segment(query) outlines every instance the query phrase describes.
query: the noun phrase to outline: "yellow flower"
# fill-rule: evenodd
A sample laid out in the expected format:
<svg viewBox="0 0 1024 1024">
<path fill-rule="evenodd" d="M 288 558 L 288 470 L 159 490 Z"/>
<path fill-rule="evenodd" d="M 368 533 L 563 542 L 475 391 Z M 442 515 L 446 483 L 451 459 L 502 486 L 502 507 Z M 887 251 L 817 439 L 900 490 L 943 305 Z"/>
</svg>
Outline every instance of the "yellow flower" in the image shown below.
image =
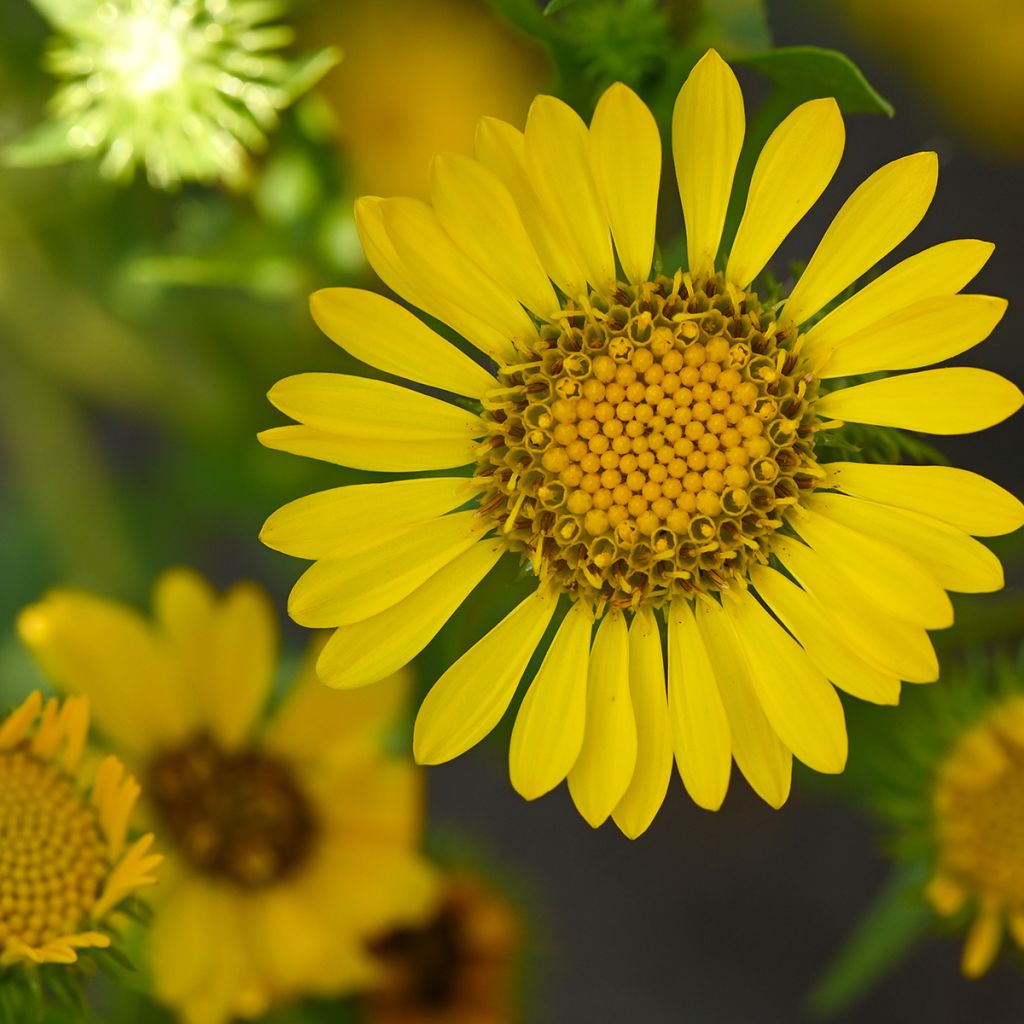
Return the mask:
<svg viewBox="0 0 1024 1024">
<path fill-rule="evenodd" d="M 501 22 L 485 2 L 474 0 L 358 0 L 341 5 L 326 5 L 314 19 L 308 38 L 337 40 L 345 49 L 344 61 L 326 78 L 321 89 L 338 117 L 338 133 L 358 193 L 429 195 L 428 160 L 440 149 L 471 153 L 476 120 L 486 114 L 509 120 L 522 119 L 534 94 L 548 78 L 546 62 L 539 48 Z"/>
<path fill-rule="evenodd" d="M 74 964 L 81 949 L 110 947 L 109 920 L 126 897 L 155 881 L 151 873 L 163 858 L 149 852 L 154 839 L 151 833 L 128 845 L 128 822 L 140 788 L 115 756 L 103 759 L 94 773 L 85 771 L 82 764 L 89 724 L 89 703 L 84 697 L 44 700 L 36 690 L 0 724 L 0 969 L 16 964 Z"/>
<path fill-rule="evenodd" d="M 432 871 L 417 853 L 422 802 L 418 778 L 411 763 L 382 754 L 382 735 L 402 706 L 408 679 L 393 674 L 376 693 L 336 694 L 317 684 L 310 660 L 270 721 L 263 720 L 275 666 L 275 623 L 265 595 L 252 585 L 239 585 L 220 598 L 196 575 L 179 569 L 163 575 L 155 588 L 156 623 L 151 624 L 124 606 L 84 593 L 58 590 L 24 612 L 18 625 L 23 638 L 57 686 L 90 696 L 98 726 L 145 783 L 144 811 L 168 856 L 148 943 L 155 993 L 193 1024 L 217 1024 L 237 1016 L 259 1016 L 271 1005 L 302 994 L 339 994 L 365 984 L 374 974 L 363 940 L 387 927 L 418 920 L 432 909 L 436 887 Z"/>
<path fill-rule="evenodd" d="M 532 105 L 525 132 L 486 117 L 477 131 L 476 159 L 442 154 L 432 164 L 432 206 L 412 199 L 361 199 L 356 217 L 368 259 L 387 285 L 480 350 L 472 360 L 395 302 L 363 290 L 329 289 L 312 296 L 313 316 L 334 341 L 378 370 L 459 397 L 449 400 L 374 379 L 317 373 L 285 378 L 269 392 L 274 405 L 299 422 L 262 433 L 265 445 L 366 470 L 433 473 L 469 464 L 473 472 L 339 488 L 295 501 L 270 517 L 261 536 L 270 547 L 315 561 L 292 590 L 289 611 L 304 626 L 337 628 L 317 663 L 323 681 L 346 689 L 374 681 L 416 655 L 503 555 L 510 552 L 536 577 L 537 589 L 440 677 L 418 712 L 413 748 L 420 763 L 446 762 L 480 741 L 502 718 L 563 597 L 569 605 L 519 710 L 511 740 L 510 778 L 521 795 L 535 799 L 567 778 L 573 801 L 594 827 L 611 817 L 629 837 L 644 831 L 663 801 L 674 755 L 684 784 L 699 806 L 720 807 L 734 761 L 756 792 L 777 808 L 789 795 L 793 755 L 819 772 L 841 772 L 848 752 L 843 710 L 834 686 L 874 703 L 896 703 L 901 681 L 931 682 L 939 669 L 926 631 L 951 625 L 948 590 L 992 591 L 1004 582 L 997 558 L 970 536 L 1006 533 L 1024 522 L 1022 503 L 986 479 L 957 469 L 818 462 L 818 436 L 845 420 L 947 434 L 981 430 L 1020 408 L 1021 391 L 989 371 L 963 367 L 926 370 L 847 385 L 837 378 L 917 368 L 959 353 L 986 338 L 1006 309 L 1003 299 L 957 294 L 986 262 L 993 246 L 973 239 L 943 243 L 902 261 L 812 325 L 814 316 L 907 237 L 927 210 L 936 186 L 936 156 L 925 152 L 894 161 L 870 176 L 842 206 L 781 309 L 763 307 L 749 285 L 828 184 L 844 148 L 844 123 L 832 99 L 805 102 L 776 129 L 760 155 L 729 259 L 718 252 L 745 123 L 743 100 L 732 70 L 711 50 L 683 84 L 673 117 L 673 153 L 687 231 L 689 271 L 651 274 L 662 150 L 654 118 L 634 93 L 619 83 L 603 94 L 589 129 L 565 103 L 542 95 Z"/>
<path fill-rule="evenodd" d="M 522 922 L 511 906 L 480 877 L 459 870 L 447 879 L 445 896 L 435 915 L 419 927 L 397 930 L 374 941 L 373 950 L 382 967 L 383 980 L 379 988 L 364 999 L 364 1011 L 368 1024 L 509 1024 L 518 1018 L 514 1010 L 515 977 L 522 944 Z"/>
<path fill-rule="evenodd" d="M 974 978 L 988 970 L 998 952 L 1004 927 L 1007 923 L 1015 943 L 1024 949 L 1024 697 L 1014 696 L 994 705 L 982 720 L 962 734 L 937 768 L 933 797 L 934 832 L 937 849 L 937 867 L 926 892 L 935 909 L 944 916 L 957 913 L 971 900 L 976 911 L 962 956 L 963 973 Z"/>
</svg>

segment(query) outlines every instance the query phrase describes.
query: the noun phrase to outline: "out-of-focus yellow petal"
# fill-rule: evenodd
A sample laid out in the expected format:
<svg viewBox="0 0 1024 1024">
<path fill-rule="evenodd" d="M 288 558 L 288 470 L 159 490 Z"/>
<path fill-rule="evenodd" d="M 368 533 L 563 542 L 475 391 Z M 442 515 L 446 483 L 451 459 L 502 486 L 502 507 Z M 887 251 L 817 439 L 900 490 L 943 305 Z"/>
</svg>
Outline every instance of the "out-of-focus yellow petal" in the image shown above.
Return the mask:
<svg viewBox="0 0 1024 1024">
<path fill-rule="evenodd" d="M 1020 389 L 1010 381 L 990 371 L 968 367 L 948 367 L 878 379 L 828 394 L 817 403 L 820 416 L 861 423 L 889 426 L 943 435 L 969 433 L 985 429 L 1002 421 L 1017 411 L 1024 402 Z"/>
<path fill-rule="evenodd" d="M 313 628 L 327 628 L 365 620 L 398 603 L 459 555 L 471 548 L 486 527 L 473 509 L 448 515 L 423 524 L 414 524 L 399 535 L 382 535 L 382 543 L 371 548 L 316 562 L 302 575 L 293 588 L 288 601 L 289 614 L 300 624 Z"/>
<path fill-rule="evenodd" d="M 508 189 L 495 174 L 476 160 L 457 154 L 450 153 L 437 156 L 431 166 L 431 192 L 434 208 L 442 226 L 460 248 L 493 279 L 502 283 L 522 304 L 542 318 L 547 318 L 559 309 L 559 302 L 523 224 L 522 218 Z"/>
<path fill-rule="evenodd" d="M 676 174 L 686 228 L 689 271 L 695 276 L 710 273 L 714 268 L 730 198 L 735 172 L 745 133 L 745 117 L 742 93 L 733 71 L 712 48 L 705 54 L 692 70 L 676 98 L 672 123 L 672 145 Z"/>
<path fill-rule="evenodd" d="M 841 113 L 833 98 L 811 100 L 799 106 L 788 115 L 767 140 L 754 169 L 744 211 L 729 258 L 726 271 L 727 280 L 744 289 L 762 270 L 791 231 L 817 200 L 831 180 L 839 164 L 845 144 L 845 130 Z"/>
<path fill-rule="evenodd" d="M 904 466 L 838 462 L 823 465 L 826 475 L 823 485 L 859 497 L 931 516 L 975 536 L 993 536 L 1011 533 L 1024 524 L 1024 503 L 1000 486 L 979 475 L 962 469 L 940 466 Z"/>
<path fill-rule="evenodd" d="M 996 957 L 1002 941 L 1003 926 L 1001 916 L 997 910 L 984 907 L 976 917 L 970 928 L 964 948 L 961 963 L 963 974 L 970 978 L 980 977 L 990 968 Z"/>
<path fill-rule="evenodd" d="M 637 735 L 635 718 L 629 692 L 629 640 L 625 619 L 621 613 L 615 612 L 605 616 L 599 625 L 590 659 L 587 689 L 585 734 L 581 751 L 568 776 L 569 790 L 576 807 L 591 827 L 597 828 L 606 820 L 627 790 L 635 770 L 637 755 Z"/>
<path fill-rule="evenodd" d="M 520 707 L 512 733 L 509 754 L 510 779 L 515 789 L 526 799 L 532 800 L 550 791 L 564 780 L 578 757 L 583 741 L 586 710 L 587 679 L 592 623 L 592 617 L 582 605 L 575 603 L 563 621 Z"/>
<path fill-rule="evenodd" d="M 650 110 L 633 91 L 621 83 L 616 83 L 605 91 L 598 103 L 591 122 L 590 135 L 591 164 L 597 185 L 604 202 L 620 263 L 628 280 L 636 284 L 648 280 L 653 256 L 661 167 L 661 143 L 657 124 Z"/>
<path fill-rule="evenodd" d="M 313 319 L 326 335 L 356 358 L 380 370 L 429 386 L 478 398 L 489 388 L 497 386 L 497 381 L 490 373 L 429 328 L 411 312 L 384 296 L 361 289 L 349 288 L 320 289 L 311 296 L 310 307 Z"/>
<path fill-rule="evenodd" d="M 479 542 L 444 566 L 402 600 L 367 619 L 337 628 L 320 655 L 317 668 L 323 682 L 330 686 L 345 689 L 362 686 L 397 670 L 421 652 L 507 549 L 501 542 L 484 540 Z"/>
<path fill-rule="evenodd" d="M 780 327 L 802 323 L 816 313 L 905 239 L 919 223 L 931 202 L 936 188 L 938 168 L 936 154 L 925 151 L 890 162 L 875 172 L 854 191 L 833 220 L 784 306 L 779 321 Z"/>
<path fill-rule="evenodd" d="M 958 294 L 925 299 L 901 310 L 848 337 L 832 349 L 817 375 L 825 379 L 844 376 L 853 376 L 883 370 L 909 369 L 934 364 L 970 349 L 988 337 L 1005 313 L 1008 304 L 1005 299 L 981 295 Z"/>
<path fill-rule="evenodd" d="M 556 607 L 557 597 L 539 589 L 525 599 L 442 675 L 425 697 L 416 720 L 413 745 L 415 758 L 419 764 L 439 764 L 460 755 L 484 738 L 497 724 L 507 709 L 529 661 L 541 640 Z"/>
<path fill-rule="evenodd" d="M 260 533 L 260 540 L 270 548 L 299 558 L 316 559 L 330 556 L 363 537 L 367 539 L 441 516 L 467 502 L 475 492 L 474 482 L 464 477 L 426 477 L 376 484 L 349 485 L 315 493 L 287 503 L 269 517 Z"/>
<path fill-rule="evenodd" d="M 636 767 L 628 788 L 612 813 L 614 821 L 627 837 L 633 839 L 647 830 L 664 801 L 672 770 L 673 748 L 667 700 L 665 671 L 658 625 L 651 611 L 638 611 L 629 629 L 629 687 L 636 725 L 637 743 Z"/>
<path fill-rule="evenodd" d="M 725 798 L 731 773 L 732 749 L 729 725 L 713 666 L 689 602 L 678 599 L 672 603 L 667 619 L 668 651 L 668 694 L 676 763 L 685 788 L 695 803 L 708 810 L 717 810 Z"/>
</svg>

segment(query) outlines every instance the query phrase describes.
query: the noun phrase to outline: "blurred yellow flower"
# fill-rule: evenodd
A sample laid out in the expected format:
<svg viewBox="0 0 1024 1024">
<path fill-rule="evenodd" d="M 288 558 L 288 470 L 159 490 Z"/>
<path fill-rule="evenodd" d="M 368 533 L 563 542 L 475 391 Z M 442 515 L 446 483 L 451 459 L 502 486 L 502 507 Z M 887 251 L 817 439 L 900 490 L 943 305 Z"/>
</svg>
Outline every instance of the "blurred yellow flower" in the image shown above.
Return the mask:
<svg viewBox="0 0 1024 1024">
<path fill-rule="evenodd" d="M 422 803 L 420 780 L 409 761 L 386 756 L 381 744 L 406 699 L 408 675 L 392 675 L 376 693 L 336 694 L 317 684 L 310 658 L 272 719 L 263 721 L 276 663 L 276 625 L 269 603 L 257 587 L 241 584 L 219 597 L 194 573 L 175 569 L 155 585 L 155 624 L 127 608 L 87 593 L 59 589 L 21 614 L 20 635 L 58 687 L 90 696 L 98 727 L 145 781 L 144 813 L 169 855 L 148 945 L 155 992 L 192 1024 L 213 1024 L 263 1014 L 269 1006 L 300 995 L 344 993 L 366 984 L 375 974 L 363 940 L 389 927 L 417 922 L 433 909 L 438 887 L 432 870 L 418 854 Z"/>
<path fill-rule="evenodd" d="M 988 970 L 997 954 L 1006 925 L 1018 946 L 1024 948 L 1024 696 L 1015 696 L 996 703 L 979 722 L 964 731 L 937 768 L 933 800 L 934 827 L 938 865 L 926 892 L 936 910 L 943 915 L 957 914 L 970 901 L 975 919 L 967 937 L 962 960 L 963 973 L 974 978 Z"/>
<path fill-rule="evenodd" d="M 128 825 L 139 788 L 116 757 L 107 756 L 93 773 L 83 768 L 83 754 L 88 734 L 89 704 L 85 697 L 44 700 L 37 690 L 0 723 L 0 985 L 4 968 L 16 964 L 74 964 L 80 950 L 111 946 L 110 919 L 124 899 L 155 881 L 152 873 L 163 858 L 149 852 L 154 840 L 151 833 L 128 845 Z"/>
<path fill-rule="evenodd" d="M 431 156 L 441 150 L 472 153 L 474 127 L 481 114 L 520 121 L 533 97 L 548 79 L 548 64 L 539 48 L 499 19 L 482 0 L 356 0 L 350 3 L 326 5 L 307 34 L 309 39 L 336 41 L 344 50 L 344 59 L 321 86 L 338 118 L 340 137 L 352 169 L 354 190 L 358 193 L 428 195 L 427 165 Z"/>
<path fill-rule="evenodd" d="M 1018 0 L 978 0 L 968 8 L 954 0 L 847 0 L 852 21 L 873 44 L 891 56 L 943 105 L 966 134 L 984 144 L 1018 157 L 1024 156 L 1024 5 Z"/>
<path fill-rule="evenodd" d="M 517 994 L 515 984 L 522 944 L 522 921 L 509 904 L 478 876 L 458 871 L 447 879 L 445 895 L 436 915 L 418 928 L 399 929 L 377 940 L 372 947 L 382 966 L 382 984 L 363 1000 L 367 1024 L 511 1024 L 520 1017 L 515 1009 Z"/>
<path fill-rule="evenodd" d="M 1007 533 L 1024 522 L 1024 505 L 991 482 L 959 469 L 826 462 L 815 446 L 844 420 L 948 435 L 981 430 L 1016 412 L 1023 399 L 1017 386 L 985 370 L 955 366 L 852 383 L 848 378 L 931 365 L 986 339 L 1005 311 L 1004 299 L 959 293 L 987 261 L 993 246 L 970 239 L 939 244 L 897 264 L 815 323 L 815 317 L 906 238 L 921 220 L 936 190 L 935 154 L 907 155 L 872 174 L 842 206 L 782 307 L 762 305 L 750 284 L 829 183 L 845 146 L 843 119 L 831 98 L 801 104 L 770 136 L 758 160 L 729 258 L 718 251 L 746 124 L 742 94 L 730 67 L 709 50 L 680 89 L 673 116 L 673 156 L 687 231 L 688 271 L 652 272 L 662 147 L 654 117 L 634 92 L 616 83 L 601 97 L 589 128 L 569 106 L 547 95 L 533 101 L 524 133 L 497 119 L 481 119 L 474 158 L 444 153 L 432 162 L 431 205 L 410 198 L 361 198 L 355 213 L 366 256 L 384 283 L 479 350 L 472 359 L 395 302 L 369 292 L 339 287 L 312 296 L 313 315 L 324 331 L 358 360 L 451 398 L 360 377 L 311 372 L 281 380 L 268 397 L 297 423 L 263 432 L 266 446 L 376 472 L 435 472 L 471 465 L 472 473 L 339 488 L 293 502 L 268 519 L 261 538 L 273 548 L 314 562 L 292 590 L 288 610 L 304 626 L 337 628 L 318 661 L 321 678 L 342 689 L 370 683 L 419 653 L 504 554 L 511 553 L 536 580 L 536 589 L 440 677 L 421 705 L 413 738 L 416 760 L 433 765 L 457 757 L 485 737 L 502 718 L 533 655 L 543 649 L 560 600 L 570 605 L 520 706 L 509 748 L 511 782 L 529 800 L 565 781 L 581 815 L 595 828 L 610 817 L 631 838 L 646 830 L 664 798 L 674 760 L 693 800 L 716 810 L 726 795 L 733 759 L 754 790 L 775 808 L 789 797 L 793 756 L 819 772 L 840 772 L 848 755 L 844 713 L 834 686 L 871 702 L 896 704 L 901 681 L 932 682 L 939 668 L 927 631 L 952 624 L 948 591 L 990 592 L 1004 585 L 999 560 L 971 536 Z"/>
</svg>

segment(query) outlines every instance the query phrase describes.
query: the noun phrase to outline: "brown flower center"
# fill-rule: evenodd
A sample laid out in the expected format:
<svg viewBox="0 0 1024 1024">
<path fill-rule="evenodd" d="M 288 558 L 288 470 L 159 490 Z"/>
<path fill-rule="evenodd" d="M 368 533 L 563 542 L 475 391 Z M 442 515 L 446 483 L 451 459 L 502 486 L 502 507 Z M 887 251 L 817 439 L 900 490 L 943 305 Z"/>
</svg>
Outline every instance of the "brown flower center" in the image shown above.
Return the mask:
<svg viewBox="0 0 1024 1024">
<path fill-rule="evenodd" d="M 305 862 L 316 836 L 317 824 L 310 802 L 298 784 L 290 767 L 280 759 L 254 748 L 228 752 L 207 735 L 199 735 L 181 747 L 161 753 L 149 766 L 147 791 L 170 835 L 191 864 L 204 873 L 227 879 L 247 889 L 268 886 L 289 876 Z"/>
</svg>

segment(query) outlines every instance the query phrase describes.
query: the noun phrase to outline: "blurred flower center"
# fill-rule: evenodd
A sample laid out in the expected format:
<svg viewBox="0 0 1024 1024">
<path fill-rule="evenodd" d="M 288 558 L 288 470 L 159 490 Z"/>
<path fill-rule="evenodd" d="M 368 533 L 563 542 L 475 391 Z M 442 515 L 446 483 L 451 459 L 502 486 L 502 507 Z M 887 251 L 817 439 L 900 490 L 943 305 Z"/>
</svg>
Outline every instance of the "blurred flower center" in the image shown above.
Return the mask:
<svg viewBox="0 0 1024 1024">
<path fill-rule="evenodd" d="M 942 768 L 934 797 L 940 869 L 985 902 L 1024 905 L 1024 700 L 1015 700 L 999 709 L 991 718 L 962 736 Z"/>
<path fill-rule="evenodd" d="M 123 77 L 130 91 L 140 97 L 154 94 L 173 86 L 181 75 L 185 60 L 185 55 L 180 37 L 173 29 L 168 18 L 157 18 L 146 15 L 138 15 L 129 19 L 122 28 L 123 40 L 120 46 L 113 47 L 107 57 L 112 68 Z"/>
<path fill-rule="evenodd" d="M 77 793 L 70 779 L 56 768 L 34 757 L 25 747 L 18 747 L 0 754 L 0 950 L 17 940 L 33 948 L 79 930 L 95 903 L 100 882 L 109 869 L 95 811 Z"/>
<path fill-rule="evenodd" d="M 778 334 L 772 313 L 762 310 L 755 294 L 720 292 L 716 279 L 697 286 L 682 274 L 634 286 L 620 285 L 610 301 L 594 293 L 583 307 L 567 307 L 560 325 L 542 328 L 540 348 L 528 362 L 503 370 L 507 388 L 491 396 L 484 414 L 493 436 L 476 472 L 489 488 L 482 505 L 505 535 L 529 552 L 537 572 L 569 592 L 618 607 L 660 604 L 677 596 L 726 589 L 762 552 L 762 541 L 781 526 L 783 513 L 819 473 L 813 460 L 813 403 L 817 384 L 796 369 L 799 344 L 795 333 Z"/>
<path fill-rule="evenodd" d="M 164 752 L 150 764 L 147 788 L 170 837 L 176 841 L 186 858 L 198 869 L 248 888 L 266 887 L 290 875 L 304 863 L 314 841 L 318 826 L 312 809 L 289 767 L 282 761 L 257 749 L 226 751 L 207 735 L 198 736 L 179 748 Z"/>
</svg>

